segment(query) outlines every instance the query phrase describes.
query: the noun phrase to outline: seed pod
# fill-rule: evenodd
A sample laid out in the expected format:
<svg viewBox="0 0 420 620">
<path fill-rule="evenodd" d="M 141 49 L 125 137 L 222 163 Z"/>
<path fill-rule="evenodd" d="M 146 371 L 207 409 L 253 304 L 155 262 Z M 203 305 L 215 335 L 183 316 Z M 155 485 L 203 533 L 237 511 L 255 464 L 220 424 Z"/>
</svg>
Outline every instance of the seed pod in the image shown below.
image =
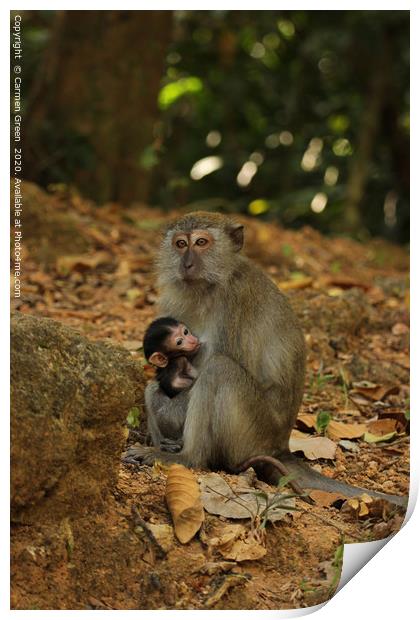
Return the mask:
<svg viewBox="0 0 420 620">
<path fill-rule="evenodd" d="M 165 495 L 167 504 L 173 520 L 175 535 L 181 543 L 185 543 L 189 542 L 199 529 L 204 520 L 204 513 L 200 493 L 200 489 L 196 478 L 192 472 L 184 466 L 177 464 L 172 464 L 169 468 L 168 472 Z"/>
</svg>

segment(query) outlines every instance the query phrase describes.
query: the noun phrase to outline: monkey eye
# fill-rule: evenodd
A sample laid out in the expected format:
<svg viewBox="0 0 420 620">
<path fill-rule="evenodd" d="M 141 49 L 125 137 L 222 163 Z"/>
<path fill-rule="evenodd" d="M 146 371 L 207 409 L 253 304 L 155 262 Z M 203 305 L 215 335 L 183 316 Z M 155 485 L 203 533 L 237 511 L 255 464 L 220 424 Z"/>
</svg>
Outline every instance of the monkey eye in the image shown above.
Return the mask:
<svg viewBox="0 0 420 620">
<path fill-rule="evenodd" d="M 202 247 L 208 244 L 208 240 L 204 238 L 199 238 L 198 240 L 197 238 L 196 245 L 197 245 Z"/>
<path fill-rule="evenodd" d="M 187 328 L 184 328 L 184 333 L 183 331 L 184 335 L 188 335 L 189 332 Z"/>
<path fill-rule="evenodd" d="M 181 345 L 183 341 L 183 340 L 184 339 L 180 338 L 176 340 L 176 344 L 177 346 L 181 346 Z"/>
<path fill-rule="evenodd" d="M 180 240 L 177 240 L 175 245 L 179 248 L 183 248 L 187 246 L 187 242 L 183 239 L 178 239 Z"/>
</svg>

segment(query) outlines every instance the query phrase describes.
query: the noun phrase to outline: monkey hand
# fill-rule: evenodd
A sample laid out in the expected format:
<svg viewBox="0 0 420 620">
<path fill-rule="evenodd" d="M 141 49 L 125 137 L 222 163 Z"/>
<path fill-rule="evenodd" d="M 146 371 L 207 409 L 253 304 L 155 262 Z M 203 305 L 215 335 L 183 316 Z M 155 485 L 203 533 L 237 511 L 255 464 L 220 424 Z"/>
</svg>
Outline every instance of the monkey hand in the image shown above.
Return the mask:
<svg viewBox="0 0 420 620">
<path fill-rule="evenodd" d="M 163 438 L 160 443 L 160 449 L 164 451 L 171 452 L 178 452 L 182 449 L 183 445 L 183 441 L 181 438 L 176 440 L 165 438 Z"/>
</svg>

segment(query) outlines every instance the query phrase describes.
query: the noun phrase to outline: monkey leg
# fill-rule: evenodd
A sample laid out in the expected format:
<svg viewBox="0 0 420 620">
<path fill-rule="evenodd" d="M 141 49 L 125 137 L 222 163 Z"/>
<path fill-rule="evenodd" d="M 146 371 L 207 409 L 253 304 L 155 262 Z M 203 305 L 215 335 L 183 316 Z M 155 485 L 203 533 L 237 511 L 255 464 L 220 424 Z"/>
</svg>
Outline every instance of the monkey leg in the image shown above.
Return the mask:
<svg viewBox="0 0 420 620">
<path fill-rule="evenodd" d="M 170 453 L 135 445 L 127 451 L 126 456 L 147 464 L 153 464 L 154 460 L 160 460 L 164 462 L 176 462 L 192 467 L 234 470 L 237 465 L 258 454 L 273 455 L 287 448 L 290 429 L 290 422 L 288 418 L 279 416 L 281 394 L 271 390 L 269 395 L 244 369 L 231 359 L 222 355 L 214 355 L 204 363 L 196 382 L 188 392 L 189 398 L 183 437 L 184 445 L 179 453 Z M 171 415 L 180 414 L 187 401 L 182 399 L 184 392 L 172 399 L 167 398 L 153 383 L 148 386 L 146 393 L 146 404 L 149 414 L 154 411 L 157 420 L 167 420 Z M 153 441 L 155 446 L 161 445 Z"/>
<path fill-rule="evenodd" d="M 181 463 L 181 458 L 170 459 L 171 453 L 178 454 L 183 445 L 182 435 L 188 402 L 188 392 L 182 392 L 174 398 L 170 398 L 161 390 L 157 382 L 152 382 L 146 386 L 145 397 L 148 430 L 154 447 L 140 446 L 131 446 L 125 454 L 124 459 L 146 464 L 152 464 L 156 460 L 166 461 L 171 459 Z"/>
<path fill-rule="evenodd" d="M 152 438 L 152 442 L 155 447 L 159 447 L 163 443 L 179 443 L 182 437 L 188 402 L 188 394 L 185 390 L 173 398 L 169 398 L 159 387 L 158 382 L 153 382 L 146 386 L 145 395 L 145 400 L 147 416 L 148 429 Z"/>
<path fill-rule="evenodd" d="M 260 454 L 272 455 L 287 446 L 290 431 L 288 418 L 282 419 L 279 413 L 278 396 L 273 389 L 268 397 L 261 387 L 247 371 L 230 358 L 222 355 L 214 355 L 204 363 L 196 382 L 190 391 L 190 397 L 184 431 L 184 446 L 181 453 L 190 465 L 197 467 L 223 468 L 231 471 L 240 463 L 253 456 Z"/>
</svg>

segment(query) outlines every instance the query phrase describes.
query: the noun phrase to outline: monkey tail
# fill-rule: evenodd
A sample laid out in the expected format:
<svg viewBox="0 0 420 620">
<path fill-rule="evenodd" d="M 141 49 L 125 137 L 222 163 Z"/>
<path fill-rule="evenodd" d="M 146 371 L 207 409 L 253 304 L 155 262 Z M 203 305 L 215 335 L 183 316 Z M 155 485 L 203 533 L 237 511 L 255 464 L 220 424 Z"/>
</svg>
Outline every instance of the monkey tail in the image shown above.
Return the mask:
<svg viewBox="0 0 420 620">
<path fill-rule="evenodd" d="M 295 474 L 294 480 L 304 489 L 318 490 L 339 493 L 347 497 L 354 497 L 365 493 L 374 498 L 386 500 L 398 506 L 406 507 L 408 502 L 408 497 L 388 494 L 353 486 L 327 477 L 314 470 L 290 452 L 276 455 L 276 458 L 281 461 L 289 473 Z"/>
</svg>

